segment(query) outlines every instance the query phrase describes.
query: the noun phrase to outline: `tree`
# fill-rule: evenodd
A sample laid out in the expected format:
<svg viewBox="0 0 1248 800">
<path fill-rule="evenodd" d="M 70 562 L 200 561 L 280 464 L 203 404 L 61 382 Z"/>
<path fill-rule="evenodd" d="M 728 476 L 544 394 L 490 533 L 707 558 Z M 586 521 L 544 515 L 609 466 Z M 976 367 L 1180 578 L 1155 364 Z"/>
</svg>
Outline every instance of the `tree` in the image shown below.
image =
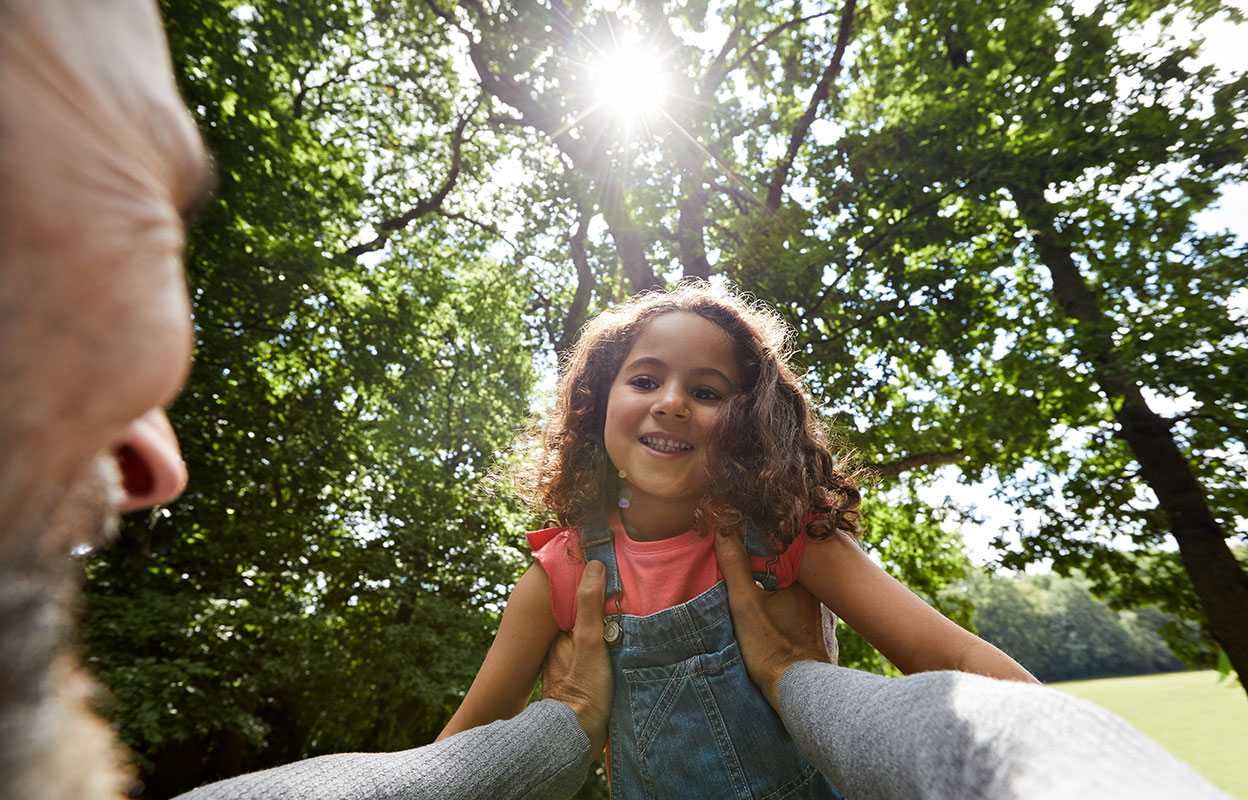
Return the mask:
<svg viewBox="0 0 1248 800">
<path fill-rule="evenodd" d="M 816 363 L 836 376 L 826 389 L 892 450 L 956 454 L 968 479 L 993 473 L 1016 504 L 1045 510 L 1048 520 L 1003 559 L 1011 566 L 1049 557 L 1061 571 L 1083 566 L 1104 590 L 1132 561 L 1105 540 L 1117 534 L 1147 547 L 1172 534 L 1213 636 L 1236 665 L 1248 664 L 1248 579 L 1225 542 L 1246 516 L 1244 447 L 1248 416 L 1241 368 L 1248 350 L 1231 297 L 1246 279 L 1244 249 L 1228 237 L 1197 232 L 1192 216 L 1213 201 L 1222 182 L 1243 176 L 1248 141 L 1242 117 L 1248 78 L 1224 80 L 1187 62 L 1197 48 L 1164 38 L 1157 48 L 1134 53 L 1121 40 L 1154 19 L 1165 32 L 1178 11 L 1163 5 L 1103 3 L 1085 12 L 1065 3 L 990 4 L 932 2 L 890 9 L 863 26 L 840 141 L 812 148 L 821 177 L 813 208 L 841 234 L 814 235 L 801 246 L 821 249 L 821 261 L 841 265 L 797 316 Z M 851 369 L 865 364 L 879 379 L 863 384 Z M 1196 5 L 1189 12 L 1202 20 L 1219 7 Z M 1184 410 L 1165 416 L 1153 409 L 1181 403 Z"/>
<path fill-rule="evenodd" d="M 1045 621 L 1042 591 L 1033 582 L 996 576 L 989 573 L 972 573 L 964 590 L 961 586 L 952 591 L 964 591 L 975 607 L 974 623 L 979 636 L 999 647 L 1041 680 L 1053 680 L 1053 668 L 1064 662 L 1064 653 L 1046 638 L 1048 626 Z"/>
<path fill-rule="evenodd" d="M 884 569 L 951 619 L 969 630 L 974 630 L 975 608 L 972 598 L 963 588 L 963 582 L 975 573 L 956 525 L 962 521 L 955 509 L 929 507 L 903 486 L 877 496 L 870 494 L 864 502 L 863 515 L 867 523 L 862 544 L 877 558 Z M 844 623 L 837 630 L 839 649 L 838 664 L 887 674 L 901 674 L 868 643 Z"/>
<path fill-rule="evenodd" d="M 975 607 L 975 623 L 980 636 L 1003 649 L 1044 682 L 1088 679 L 1184 669 L 1184 663 L 1167 649 L 1161 630 L 1180 621 L 1152 605 L 1115 612 L 1090 594 L 1091 583 L 1078 572 L 1068 578 L 1055 575 L 1013 576 L 972 573 L 965 589 Z M 1182 651 L 1191 654 L 1204 646 L 1199 666 L 1210 667 L 1208 645 L 1200 641 L 1199 632 L 1188 629 L 1184 639 L 1174 638 Z"/>
<path fill-rule="evenodd" d="M 1190 586 L 1191 579 L 1185 570 L 1178 551 L 1156 548 L 1147 548 L 1124 554 L 1129 561 L 1129 569 L 1119 569 L 1108 591 L 1104 595 L 1111 608 L 1117 610 L 1151 608 L 1162 617 L 1160 624 L 1152 627 L 1163 637 L 1167 648 L 1192 667 L 1210 667 L 1217 663 L 1217 649 L 1206 627 L 1200 625 L 1201 615 L 1198 598 Z M 1241 565 L 1248 565 L 1248 548 L 1240 544 L 1232 549 Z M 1158 618 L 1146 615 L 1145 620 Z"/>
</svg>

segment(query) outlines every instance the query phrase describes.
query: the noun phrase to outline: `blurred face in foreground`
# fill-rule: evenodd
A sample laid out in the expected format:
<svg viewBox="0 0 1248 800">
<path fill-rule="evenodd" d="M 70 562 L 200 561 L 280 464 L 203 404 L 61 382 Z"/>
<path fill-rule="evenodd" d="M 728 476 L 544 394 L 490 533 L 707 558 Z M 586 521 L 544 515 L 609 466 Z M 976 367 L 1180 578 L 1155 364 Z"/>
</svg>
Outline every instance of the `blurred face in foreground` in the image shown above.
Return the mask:
<svg viewBox="0 0 1248 800">
<path fill-rule="evenodd" d="M 7 674 L 0 681 L 0 797 L 118 797 L 111 737 L 82 707 L 87 690 L 65 648 L 75 583 L 65 553 L 77 543 L 96 543 L 117 511 L 167 501 L 182 491 L 186 478 L 175 439 L 163 411 L 186 377 L 193 333 L 182 268 L 183 212 L 198 201 L 209 175 L 202 144 L 175 88 L 159 15 L 152 0 L 0 0 L 0 660 Z"/>
</svg>

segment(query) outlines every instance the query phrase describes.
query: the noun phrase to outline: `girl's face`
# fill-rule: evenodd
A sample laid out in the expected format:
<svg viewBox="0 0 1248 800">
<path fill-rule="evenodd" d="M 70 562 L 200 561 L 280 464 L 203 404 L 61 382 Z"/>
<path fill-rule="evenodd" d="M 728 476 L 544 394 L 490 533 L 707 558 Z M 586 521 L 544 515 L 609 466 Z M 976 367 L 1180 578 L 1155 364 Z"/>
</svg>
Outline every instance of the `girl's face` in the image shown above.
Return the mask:
<svg viewBox="0 0 1248 800">
<path fill-rule="evenodd" d="M 604 433 L 605 447 L 614 467 L 623 473 L 622 479 L 632 516 L 663 516 L 691 513 L 706 491 L 708 438 L 725 399 L 739 391 L 740 377 L 729 335 L 722 328 L 696 314 L 681 311 L 662 314 L 647 323 L 625 359 L 609 390 Z"/>
</svg>

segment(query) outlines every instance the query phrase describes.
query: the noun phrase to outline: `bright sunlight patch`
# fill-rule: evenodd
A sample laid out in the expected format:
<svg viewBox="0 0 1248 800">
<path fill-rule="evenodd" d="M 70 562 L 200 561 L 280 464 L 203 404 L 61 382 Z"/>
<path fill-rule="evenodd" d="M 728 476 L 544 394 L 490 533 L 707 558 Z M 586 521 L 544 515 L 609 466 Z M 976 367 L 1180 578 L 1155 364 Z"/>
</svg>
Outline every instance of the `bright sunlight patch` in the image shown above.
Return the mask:
<svg viewBox="0 0 1248 800">
<path fill-rule="evenodd" d="M 658 111 L 664 102 L 667 90 L 666 79 L 660 58 L 654 53 L 636 44 L 624 43 L 612 53 L 605 53 L 593 72 L 596 100 L 604 108 L 621 117 L 629 119 L 643 118 Z"/>
</svg>

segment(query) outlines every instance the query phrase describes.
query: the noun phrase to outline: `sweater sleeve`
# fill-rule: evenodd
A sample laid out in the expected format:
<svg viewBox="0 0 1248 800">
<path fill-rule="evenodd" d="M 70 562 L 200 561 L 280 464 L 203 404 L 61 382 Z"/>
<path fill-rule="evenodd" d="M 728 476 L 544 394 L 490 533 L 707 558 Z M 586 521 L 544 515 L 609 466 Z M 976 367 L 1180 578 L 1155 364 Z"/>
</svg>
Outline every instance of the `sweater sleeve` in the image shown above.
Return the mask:
<svg viewBox="0 0 1248 800">
<path fill-rule="evenodd" d="M 590 743 L 570 706 L 548 699 L 531 705 L 514 718 L 478 727 L 425 747 L 393 753 L 353 753 L 323 756 L 210 784 L 180 796 L 177 800 L 419 800 L 558 800 L 571 797 L 585 781 L 590 761 Z"/>
<path fill-rule="evenodd" d="M 782 676 L 780 687 L 781 717 L 803 753 L 848 797 L 858 800 L 941 799 L 1076 800 L 1112 797 L 1148 799 L 1231 800 L 1228 796 L 1125 721 L 1095 705 L 1052 689 L 957 672 L 929 672 L 895 679 L 810 661 L 792 664 Z"/>
</svg>

